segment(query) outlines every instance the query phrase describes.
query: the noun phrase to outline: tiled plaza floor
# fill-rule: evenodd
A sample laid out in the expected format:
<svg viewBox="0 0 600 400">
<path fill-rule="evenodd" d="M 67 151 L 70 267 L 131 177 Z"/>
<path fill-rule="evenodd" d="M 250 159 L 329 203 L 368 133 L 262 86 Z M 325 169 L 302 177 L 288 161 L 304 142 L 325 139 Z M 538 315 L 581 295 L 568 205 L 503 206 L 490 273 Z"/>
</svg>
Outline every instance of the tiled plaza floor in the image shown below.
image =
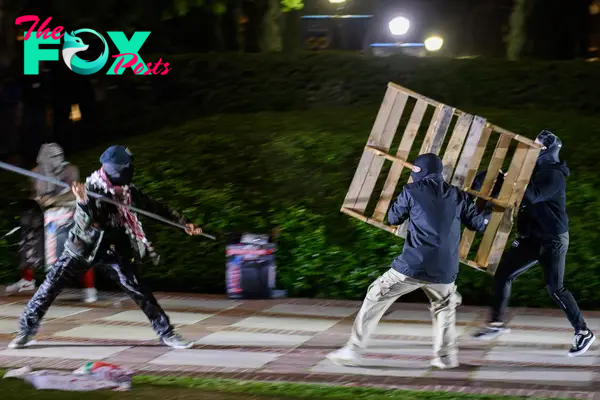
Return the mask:
<svg viewBox="0 0 600 400">
<path fill-rule="evenodd" d="M 191 350 L 172 350 L 160 345 L 146 318 L 133 303 L 119 294 L 102 293 L 98 304 L 86 305 L 73 299 L 73 293 L 67 293 L 56 301 L 45 319 L 36 343 L 24 350 L 9 350 L 5 347 L 17 327 L 17 320 L 27 301 L 26 296 L 0 297 L 0 368 L 13 368 L 27 365 L 34 368 L 75 369 L 85 361 L 102 360 L 130 367 L 142 374 L 158 374 L 267 380 L 329 383 L 406 389 L 458 391 L 472 393 L 500 393 L 527 396 L 593 399 L 600 386 L 600 353 L 595 346 L 584 356 L 577 358 L 566 357 L 573 335 L 567 321 L 558 310 L 513 309 L 508 320 L 513 332 L 484 345 L 473 341 L 469 337 L 485 320 L 487 309 L 461 306 L 458 315 L 461 366 L 455 370 L 437 371 L 429 368 L 432 332 L 429 313 L 425 304 L 396 303 L 388 312 L 379 327 L 361 368 L 336 367 L 327 361 L 324 355 L 345 343 L 360 302 L 293 299 L 245 301 L 230 301 L 223 297 L 179 294 L 157 294 L 158 299 L 182 334 L 196 342 Z M 589 325 L 600 332 L 600 312 L 585 312 Z"/>
</svg>

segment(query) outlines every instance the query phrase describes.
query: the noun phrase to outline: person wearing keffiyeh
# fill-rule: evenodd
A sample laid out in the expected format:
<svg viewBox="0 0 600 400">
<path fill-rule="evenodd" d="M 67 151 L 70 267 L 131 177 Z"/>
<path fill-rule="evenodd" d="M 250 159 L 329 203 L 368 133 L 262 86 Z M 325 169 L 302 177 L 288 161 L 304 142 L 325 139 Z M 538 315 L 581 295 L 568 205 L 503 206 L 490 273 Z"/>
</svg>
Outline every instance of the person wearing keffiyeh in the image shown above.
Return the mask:
<svg viewBox="0 0 600 400">
<path fill-rule="evenodd" d="M 38 329 L 43 317 L 55 299 L 68 282 L 75 276 L 83 274 L 89 268 L 91 263 L 102 269 L 135 301 L 151 322 L 153 328 L 164 344 L 177 349 L 191 348 L 193 344 L 176 333 L 168 317 L 152 293 L 138 282 L 133 263 L 149 255 L 156 264 L 158 258 L 146 236 L 136 213 L 125 207 L 116 206 L 87 196 L 88 191 L 103 195 L 121 203 L 150 211 L 179 224 L 186 225 L 188 235 L 200 235 L 203 231 L 180 214 L 155 201 L 132 184 L 133 172 L 133 157 L 130 151 L 122 146 L 111 146 L 102 155 L 100 159 L 102 167 L 87 178 L 85 184 L 73 183 L 72 190 L 77 200 L 77 206 L 74 217 L 75 223 L 69 234 L 65 250 L 25 309 L 20 319 L 20 330 L 14 340 L 9 344 L 9 348 L 21 348 L 31 341 Z"/>
</svg>

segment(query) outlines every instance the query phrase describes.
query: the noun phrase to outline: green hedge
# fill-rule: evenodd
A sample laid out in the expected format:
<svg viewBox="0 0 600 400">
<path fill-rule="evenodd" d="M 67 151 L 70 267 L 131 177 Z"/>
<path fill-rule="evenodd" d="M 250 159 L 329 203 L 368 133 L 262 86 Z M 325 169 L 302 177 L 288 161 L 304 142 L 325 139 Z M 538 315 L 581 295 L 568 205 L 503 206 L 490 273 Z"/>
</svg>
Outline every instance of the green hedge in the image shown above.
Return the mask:
<svg viewBox="0 0 600 400">
<path fill-rule="evenodd" d="M 200 222 L 205 215 L 206 231 L 220 236 L 216 242 L 188 236 L 169 227 L 146 222 L 149 235 L 163 258 L 159 266 L 146 265 L 143 271 L 144 278 L 156 289 L 223 293 L 224 288 L 224 233 L 248 229 L 254 232 L 269 231 L 274 225 L 283 228 L 278 256 L 280 286 L 289 290 L 291 295 L 345 298 L 360 298 L 371 281 L 389 266 L 392 259 L 401 252 L 403 242 L 389 234 L 348 217 L 339 212 L 376 113 L 377 108 L 342 108 L 338 109 L 236 115 L 222 115 L 198 119 L 126 141 L 136 156 L 137 182 L 151 194 L 166 200 Z M 564 140 L 564 154 L 573 172 L 568 184 L 568 204 L 571 221 L 571 240 L 566 277 L 567 284 L 584 307 L 595 307 L 600 299 L 600 261 L 596 247 L 600 240 L 597 224 L 600 220 L 598 159 L 596 150 L 600 145 L 600 118 L 568 113 L 527 110 L 501 111 L 497 110 L 467 109 L 485 116 L 498 125 L 532 137 L 543 127 L 555 130 Z M 534 268 L 514 284 L 513 304 L 535 306 L 552 304 L 545 291 L 541 271 Z M 458 282 L 466 302 L 481 304 L 491 293 L 491 278 L 464 266 Z M 15 279 L 14 248 L 4 239 L 0 253 L 2 280 Z M 86 175 L 97 166 L 101 147 L 73 158 Z M 0 229 L 9 230 L 14 216 L 3 208 Z M 15 179 L 2 173 L 1 179 Z"/>
<path fill-rule="evenodd" d="M 228 112 L 278 111 L 339 106 L 368 106 L 380 103 L 387 81 L 393 81 L 435 99 L 457 107 L 533 108 L 553 110 L 577 110 L 592 113 L 600 110 L 600 98 L 597 94 L 596 83 L 600 81 L 600 64 L 581 61 L 563 62 L 531 62 L 515 63 L 502 60 L 471 59 L 467 60 L 421 59 L 409 57 L 370 58 L 352 54 L 324 53 L 294 55 L 234 54 L 185 55 L 162 57 L 171 64 L 173 69 L 165 76 L 139 77 L 128 73 L 122 76 L 102 77 L 109 89 L 109 111 L 102 122 L 102 130 L 126 132 L 135 129 L 154 127 L 168 120 L 184 120 L 191 116 Z M 148 56 L 149 60 L 160 56 Z"/>
</svg>

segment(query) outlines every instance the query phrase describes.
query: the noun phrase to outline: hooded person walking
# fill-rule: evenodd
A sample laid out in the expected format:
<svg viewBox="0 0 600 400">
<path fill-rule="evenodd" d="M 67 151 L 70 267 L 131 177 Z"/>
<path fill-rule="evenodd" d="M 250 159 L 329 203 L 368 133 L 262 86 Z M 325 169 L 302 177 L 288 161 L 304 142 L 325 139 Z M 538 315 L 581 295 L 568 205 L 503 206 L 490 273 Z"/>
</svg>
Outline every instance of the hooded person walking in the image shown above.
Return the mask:
<svg viewBox="0 0 600 400">
<path fill-rule="evenodd" d="M 134 172 L 132 155 L 128 149 L 122 146 L 112 146 L 103 153 L 100 159 L 102 167 L 87 178 L 86 183 L 73 183 L 72 191 L 75 196 L 77 205 L 74 217 L 74 225 L 69 232 L 64 251 L 56 263 L 52 266 L 43 283 L 27 305 L 20 319 L 20 329 L 13 341 L 9 344 L 9 348 L 22 348 L 33 339 L 39 328 L 42 319 L 53 302 L 70 280 L 74 277 L 84 274 L 90 267 L 91 263 L 105 271 L 141 309 L 150 321 L 155 332 L 164 344 L 177 349 L 191 348 L 194 344 L 176 333 L 168 317 L 151 292 L 139 283 L 132 260 L 139 260 L 148 255 L 157 263 L 158 258 L 146 236 L 137 214 L 128 208 L 102 202 L 87 195 L 88 191 L 102 195 L 123 204 L 145 209 L 179 224 L 186 224 L 188 235 L 200 235 L 203 231 L 180 214 L 155 201 L 132 184 Z"/>
<path fill-rule="evenodd" d="M 20 247 L 21 269 L 21 280 L 7 287 L 6 294 L 8 295 L 35 290 L 34 270 L 44 263 L 47 271 L 54 264 L 62 253 L 70 229 L 73 225 L 73 220 L 76 204 L 74 195 L 70 190 L 45 181 L 35 180 L 33 184 L 33 196 L 36 202 L 35 211 L 29 209 L 21 216 L 22 222 L 22 242 Z M 46 143 L 41 146 L 37 158 L 37 165 L 33 171 L 68 184 L 78 180 L 80 175 L 77 167 L 65 160 L 63 149 L 56 143 Z M 92 268 L 81 278 L 84 287 L 83 296 L 83 302 L 92 303 L 97 300 L 97 293 L 94 283 L 94 272 Z M 30 224 L 39 220 L 37 224 Z"/>
<path fill-rule="evenodd" d="M 369 339 L 387 309 L 400 297 L 420 288 L 425 292 L 431 303 L 430 309 L 434 328 L 433 358 L 430 365 L 443 369 L 458 367 L 458 351 L 455 327 L 456 307 L 460 305 L 462 300 L 455 283 L 459 268 L 459 247 L 461 232 L 461 222 L 470 229 L 479 232 L 485 231 L 488 221 L 484 214 L 479 213 L 474 203 L 465 192 L 445 182 L 442 175 L 443 164 L 436 154 L 423 154 L 416 157 L 411 175 L 413 182 L 406 185 L 388 213 L 388 222 L 395 227 L 409 220 L 408 231 L 402 254 L 393 261 L 390 269 L 370 285 L 362 306 L 355 320 L 350 339 L 345 347 L 329 354 L 328 359 L 337 365 L 359 365 L 362 353 L 366 350 Z"/>
<path fill-rule="evenodd" d="M 562 147 L 562 141 L 550 131 L 544 130 L 537 135 L 536 142 L 543 145 L 530 181 L 526 189 L 517 219 L 517 238 L 502 259 L 494 276 L 495 291 L 489 324 L 473 336 L 475 339 L 487 341 L 509 331 L 504 322 L 504 315 L 509 303 L 512 281 L 538 263 L 542 266 L 547 290 L 552 299 L 564 312 L 575 331 L 573 342 L 568 354 L 572 357 L 584 354 L 595 340 L 595 336 L 588 327 L 573 296 L 564 285 L 565 262 L 569 244 L 568 221 L 566 210 L 566 179 L 571 174 L 565 162 L 560 161 L 559 154 Z"/>
</svg>

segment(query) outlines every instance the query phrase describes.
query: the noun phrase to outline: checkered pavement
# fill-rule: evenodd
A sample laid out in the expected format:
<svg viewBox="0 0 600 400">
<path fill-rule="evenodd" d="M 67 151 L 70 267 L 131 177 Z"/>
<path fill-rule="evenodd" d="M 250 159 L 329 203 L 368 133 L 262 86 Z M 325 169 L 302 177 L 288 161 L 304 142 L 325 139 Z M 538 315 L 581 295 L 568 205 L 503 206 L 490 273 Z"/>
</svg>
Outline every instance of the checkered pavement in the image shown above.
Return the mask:
<svg viewBox="0 0 600 400">
<path fill-rule="evenodd" d="M 27 301 L 27 297 L 0 297 L 0 368 L 15 368 L 27 365 L 34 368 L 73 369 L 88 361 L 100 360 L 130 367 L 141 374 L 203 376 L 243 379 L 296 381 L 428 390 L 448 390 L 475 393 L 493 393 L 593 399 L 600 386 L 600 353 L 595 346 L 583 357 L 569 359 L 566 355 L 572 339 L 572 331 L 565 317 L 557 310 L 512 309 L 509 322 L 513 331 L 491 343 L 483 344 L 470 340 L 470 336 L 485 320 L 487 309 L 462 306 L 458 313 L 461 367 L 447 371 L 436 371 L 429 368 L 432 332 L 429 313 L 425 304 L 396 303 L 386 314 L 375 335 L 363 366 L 356 368 L 336 367 L 324 359 L 327 353 L 343 345 L 348 338 L 354 317 L 360 306 L 359 302 L 298 299 L 235 301 L 216 296 L 160 293 L 157 297 L 179 332 L 196 343 L 191 350 L 172 350 L 160 344 L 145 317 L 132 302 L 115 293 L 101 293 L 99 302 L 90 306 L 78 302 L 74 292 L 67 292 L 53 306 L 45 319 L 35 344 L 23 350 L 10 350 L 5 348 L 17 326 L 17 320 Z M 591 328 L 600 327 L 600 312 L 584 312 Z"/>
</svg>

